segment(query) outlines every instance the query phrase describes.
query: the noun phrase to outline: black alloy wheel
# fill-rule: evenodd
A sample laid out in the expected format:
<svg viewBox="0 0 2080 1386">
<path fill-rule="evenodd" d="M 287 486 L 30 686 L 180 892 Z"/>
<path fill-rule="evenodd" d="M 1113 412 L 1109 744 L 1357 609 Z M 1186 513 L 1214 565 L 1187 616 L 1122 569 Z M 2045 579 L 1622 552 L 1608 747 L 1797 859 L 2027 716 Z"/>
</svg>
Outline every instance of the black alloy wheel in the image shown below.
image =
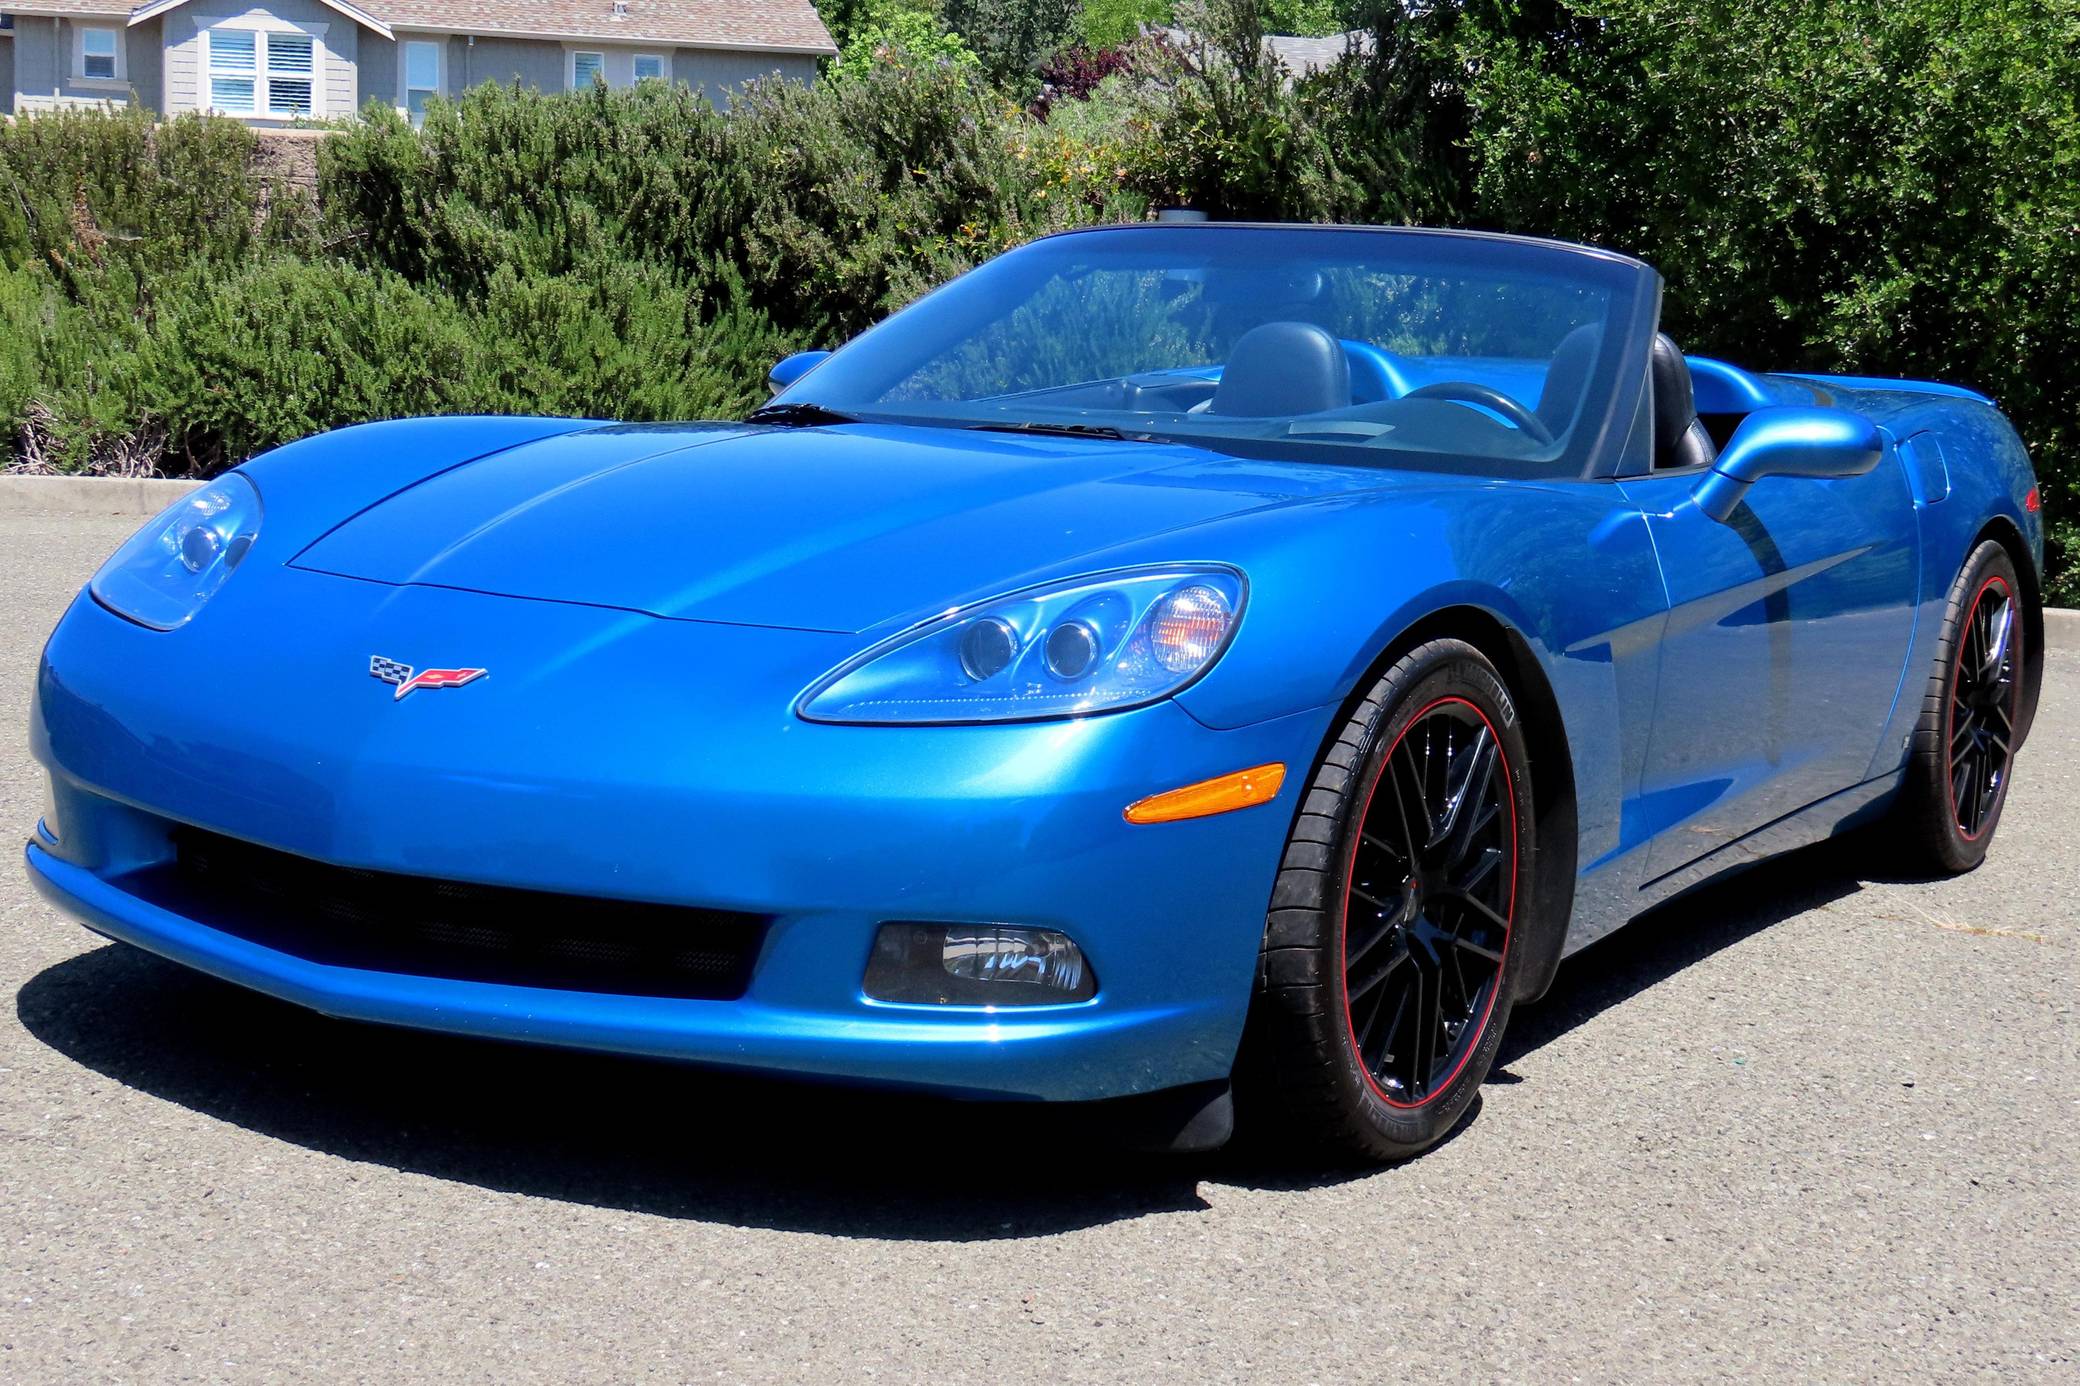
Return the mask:
<svg viewBox="0 0 2080 1386">
<path fill-rule="evenodd" d="M 1510 787 L 1514 772 L 1485 713 L 1465 698 L 1446 696 L 1427 707 L 1395 738 L 1365 811 L 1345 898 L 1343 936 L 1344 1010 L 1365 1073 L 1384 1102 L 1417 1107 L 1451 1084 L 1493 1008 L 1509 943 L 1515 881 L 1516 829 Z"/>
</svg>

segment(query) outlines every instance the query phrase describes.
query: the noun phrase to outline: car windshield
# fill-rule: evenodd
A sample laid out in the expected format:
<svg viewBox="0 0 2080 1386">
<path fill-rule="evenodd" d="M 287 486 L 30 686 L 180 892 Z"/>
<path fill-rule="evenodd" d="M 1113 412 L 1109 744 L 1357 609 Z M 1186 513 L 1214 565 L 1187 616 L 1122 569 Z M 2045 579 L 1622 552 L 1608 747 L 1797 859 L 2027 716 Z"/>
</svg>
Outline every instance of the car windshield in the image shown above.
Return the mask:
<svg viewBox="0 0 2080 1386">
<path fill-rule="evenodd" d="M 1543 242 L 1455 233 L 1165 224 L 1050 237 L 999 257 L 873 328 L 775 400 L 872 421 L 1053 431 L 1196 443 L 1261 457 L 1532 475 L 1581 474 L 1591 436 L 1605 433 L 1621 363 L 1657 282 L 1643 265 L 1613 255 Z"/>
</svg>

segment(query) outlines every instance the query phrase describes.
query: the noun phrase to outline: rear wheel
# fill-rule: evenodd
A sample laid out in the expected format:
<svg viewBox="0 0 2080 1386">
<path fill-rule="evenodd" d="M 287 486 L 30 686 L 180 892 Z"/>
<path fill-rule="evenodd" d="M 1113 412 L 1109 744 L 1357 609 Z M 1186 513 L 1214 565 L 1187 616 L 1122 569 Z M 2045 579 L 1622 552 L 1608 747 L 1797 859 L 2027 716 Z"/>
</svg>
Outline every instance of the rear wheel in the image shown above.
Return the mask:
<svg viewBox="0 0 2080 1386">
<path fill-rule="evenodd" d="M 1532 805 L 1525 744 L 1514 705 L 1494 666 L 1470 644 L 1440 639 L 1399 659 L 1350 715 L 1315 775 L 1287 846 L 1268 919 L 1260 984 L 1237 1077 L 1244 1120 L 1294 1133 L 1343 1153 L 1381 1159 L 1412 1155 L 1446 1135 L 1470 1106 L 1499 1046 L 1526 950 L 1513 946 L 1524 916 L 1523 886 L 1532 878 Z"/>
<path fill-rule="evenodd" d="M 2026 673 L 2021 585 L 2012 560 L 2003 547 L 1990 541 L 1980 545 L 1967 561 L 1950 593 L 1942 633 L 1914 738 L 1897 819 L 1902 836 L 1918 848 L 1932 867 L 1953 872 L 1972 870 L 1983 861 L 2005 804 L 2021 725 Z"/>
</svg>

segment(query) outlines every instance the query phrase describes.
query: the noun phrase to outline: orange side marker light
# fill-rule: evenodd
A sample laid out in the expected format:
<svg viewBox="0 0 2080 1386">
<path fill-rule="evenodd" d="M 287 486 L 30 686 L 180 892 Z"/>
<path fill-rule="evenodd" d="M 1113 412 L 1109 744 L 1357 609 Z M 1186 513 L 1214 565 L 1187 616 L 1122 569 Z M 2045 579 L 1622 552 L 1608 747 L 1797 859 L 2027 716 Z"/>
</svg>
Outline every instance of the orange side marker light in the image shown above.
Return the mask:
<svg viewBox="0 0 2080 1386">
<path fill-rule="evenodd" d="M 1133 824 L 1154 824 L 1210 816 L 1269 802 L 1279 791 L 1286 773 L 1284 764 L 1273 763 L 1242 770 L 1145 798 L 1125 808 L 1124 819 Z"/>
</svg>

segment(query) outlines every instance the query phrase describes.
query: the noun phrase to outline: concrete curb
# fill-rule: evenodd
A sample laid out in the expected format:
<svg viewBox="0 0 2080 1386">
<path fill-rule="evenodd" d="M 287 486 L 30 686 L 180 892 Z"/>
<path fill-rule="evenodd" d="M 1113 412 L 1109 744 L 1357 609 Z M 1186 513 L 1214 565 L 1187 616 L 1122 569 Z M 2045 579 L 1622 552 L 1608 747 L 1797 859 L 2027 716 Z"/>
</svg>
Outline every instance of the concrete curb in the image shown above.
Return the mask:
<svg viewBox="0 0 2080 1386">
<path fill-rule="evenodd" d="M 19 475 L 0 475 L 0 510 L 61 515 L 131 516 L 142 519 L 155 515 L 203 483 L 178 479 Z"/>
<path fill-rule="evenodd" d="M 142 520 L 156 514 L 203 483 L 179 479 L 12 475 L 0 475 L 0 510 L 65 515 L 133 516 Z M 2080 652 L 2080 609 L 2047 608 L 2044 613 L 2046 648 Z"/>
</svg>

